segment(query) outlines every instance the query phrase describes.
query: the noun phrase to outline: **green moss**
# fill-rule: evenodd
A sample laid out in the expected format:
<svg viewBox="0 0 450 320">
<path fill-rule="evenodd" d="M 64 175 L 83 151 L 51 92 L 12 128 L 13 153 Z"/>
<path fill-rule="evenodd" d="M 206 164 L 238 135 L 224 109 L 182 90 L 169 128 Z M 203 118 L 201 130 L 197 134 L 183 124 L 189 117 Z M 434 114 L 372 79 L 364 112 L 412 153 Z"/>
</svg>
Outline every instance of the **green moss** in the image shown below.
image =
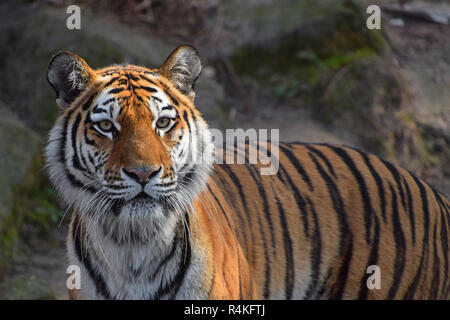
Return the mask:
<svg viewBox="0 0 450 320">
<path fill-rule="evenodd" d="M 36 276 L 28 274 L 22 274 L 9 279 L 6 281 L 0 284 L 0 299 L 5 300 L 22 300 L 26 299 L 41 300 L 54 300 L 55 297 L 48 285 L 40 281 Z"/>
<path fill-rule="evenodd" d="M 445 164 L 450 158 L 450 136 L 443 134 L 433 127 L 429 125 L 419 124 L 420 132 L 420 141 L 418 146 L 420 151 L 420 158 L 422 163 L 429 167 L 435 166 L 439 163 L 441 158 Z M 441 143 L 440 147 L 438 144 L 439 140 Z"/>
<path fill-rule="evenodd" d="M 418 140 L 419 143 L 417 147 L 420 161 L 425 167 L 431 167 L 437 165 L 439 162 L 439 158 L 432 153 L 430 152 L 431 146 L 425 140 L 421 139 Z"/>
<path fill-rule="evenodd" d="M 411 126 L 416 124 L 416 122 L 413 115 L 410 111 L 405 110 L 401 110 L 398 114 L 399 120 L 405 125 Z"/>
<path fill-rule="evenodd" d="M 50 186 L 45 176 L 43 169 L 43 158 L 40 151 L 37 155 L 32 158 L 29 171 L 25 175 L 21 183 L 12 188 L 12 195 L 13 201 L 11 213 L 3 222 L 0 231 L 0 278 L 7 269 L 9 262 L 15 258 L 14 245 L 20 234 L 20 230 L 24 223 L 35 225 L 42 232 L 47 231 L 52 223 L 56 223 L 62 218 L 63 212 L 58 208 L 55 193 Z"/>
<path fill-rule="evenodd" d="M 253 46 L 242 47 L 232 55 L 231 60 L 237 72 L 242 76 L 256 80 L 261 85 L 272 88 L 275 95 L 284 98 L 292 98 L 300 95 L 308 98 L 315 87 L 321 82 L 332 74 L 346 66 L 351 65 L 359 61 L 373 57 L 384 51 L 386 47 L 386 42 L 382 34 L 373 31 L 369 32 L 365 24 L 365 18 L 360 9 L 350 1 L 345 1 L 343 5 L 339 7 L 321 20 L 313 22 L 304 28 L 283 36 L 276 40 L 269 47 Z"/>
</svg>

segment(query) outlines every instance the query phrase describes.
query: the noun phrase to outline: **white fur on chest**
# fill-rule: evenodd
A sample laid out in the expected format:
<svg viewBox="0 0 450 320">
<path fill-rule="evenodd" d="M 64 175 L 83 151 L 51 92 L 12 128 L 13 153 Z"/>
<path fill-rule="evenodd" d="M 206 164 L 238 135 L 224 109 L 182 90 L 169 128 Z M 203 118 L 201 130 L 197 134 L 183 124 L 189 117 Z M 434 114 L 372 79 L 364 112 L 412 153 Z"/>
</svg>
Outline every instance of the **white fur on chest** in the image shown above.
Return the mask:
<svg viewBox="0 0 450 320">
<path fill-rule="evenodd" d="M 81 269 L 81 299 L 105 299 L 104 295 L 100 294 L 92 275 L 92 268 L 99 274 L 104 281 L 111 297 L 118 299 L 150 299 L 155 297 L 156 292 L 172 283 L 186 257 L 186 247 L 182 241 L 177 240 L 175 250 L 173 248 L 177 218 L 175 216 L 167 220 L 165 226 L 146 243 L 133 243 L 129 242 L 118 244 L 109 237 L 105 236 L 99 229 L 91 225 L 87 230 L 89 239 L 87 243 L 83 243 L 82 250 L 88 250 L 91 270 L 90 272 L 84 263 L 80 261 L 74 247 L 72 236 L 70 235 L 68 241 L 68 252 L 70 264 L 78 265 Z M 174 298 L 179 299 L 206 299 L 207 295 L 203 288 L 204 276 L 203 267 L 205 262 L 203 250 L 197 245 L 196 239 L 190 239 L 190 263 L 181 283 L 181 285 Z M 157 297 L 161 299 L 169 298 L 168 293 Z M 150 232 L 144 228 L 142 232 Z"/>
</svg>

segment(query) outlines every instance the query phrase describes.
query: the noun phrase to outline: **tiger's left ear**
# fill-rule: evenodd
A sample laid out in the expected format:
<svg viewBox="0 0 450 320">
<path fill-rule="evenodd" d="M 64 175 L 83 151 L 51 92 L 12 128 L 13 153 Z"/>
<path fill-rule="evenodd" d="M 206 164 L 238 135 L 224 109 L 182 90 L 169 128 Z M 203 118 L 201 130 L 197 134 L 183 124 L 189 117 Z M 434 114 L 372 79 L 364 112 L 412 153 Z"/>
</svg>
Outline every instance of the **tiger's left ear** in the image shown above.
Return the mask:
<svg viewBox="0 0 450 320">
<path fill-rule="evenodd" d="M 195 83 L 201 72 L 201 61 L 195 48 L 185 45 L 176 48 L 169 56 L 161 67 L 160 69 L 160 73 L 173 83 L 172 84 L 193 101 L 195 96 L 194 87 Z"/>
</svg>

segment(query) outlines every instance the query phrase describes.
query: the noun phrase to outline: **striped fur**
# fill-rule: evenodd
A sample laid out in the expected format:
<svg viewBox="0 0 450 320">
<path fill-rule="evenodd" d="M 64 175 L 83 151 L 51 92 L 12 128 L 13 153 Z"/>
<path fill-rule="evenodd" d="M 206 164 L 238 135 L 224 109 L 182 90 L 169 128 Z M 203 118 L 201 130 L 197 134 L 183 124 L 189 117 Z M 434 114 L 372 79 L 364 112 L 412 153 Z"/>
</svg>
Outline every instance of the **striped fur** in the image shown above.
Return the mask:
<svg viewBox="0 0 450 320">
<path fill-rule="evenodd" d="M 318 144 L 280 144 L 279 169 L 275 175 L 260 175 L 260 165 L 213 164 L 213 146 L 207 125 L 194 105 L 193 85 L 200 71 L 195 51 L 189 47 L 180 47 L 175 50 L 159 70 L 127 65 L 92 70 L 81 58 L 69 53 L 55 57 L 49 68 L 49 81 L 55 89 L 62 112 L 50 134 L 46 152 L 50 177 L 72 214 L 67 244 L 69 262 L 80 266 L 82 271 L 81 290 L 70 290 L 71 298 L 88 299 L 446 299 L 450 298 L 449 261 L 450 202 L 422 180 L 403 169 L 374 156 L 349 147 Z M 159 167 L 159 171 L 144 185 L 136 182 L 123 170 L 131 166 Z M 378 265 L 381 272 L 381 289 L 368 289 L 366 282 L 370 275 L 366 271 L 369 265 Z M 158 118 L 171 118 L 168 128 L 157 129 Z M 105 119 L 115 129 L 107 132 L 98 128 Z M 248 154 L 254 146 L 248 143 L 239 147 Z"/>
</svg>

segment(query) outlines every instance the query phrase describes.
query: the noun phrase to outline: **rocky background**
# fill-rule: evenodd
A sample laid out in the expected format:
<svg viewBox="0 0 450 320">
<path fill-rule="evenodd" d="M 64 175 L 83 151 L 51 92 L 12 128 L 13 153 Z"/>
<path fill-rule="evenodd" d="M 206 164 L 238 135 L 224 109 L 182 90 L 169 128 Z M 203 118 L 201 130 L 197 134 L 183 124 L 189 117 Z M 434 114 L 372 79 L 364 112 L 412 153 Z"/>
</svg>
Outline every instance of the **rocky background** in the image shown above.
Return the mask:
<svg viewBox="0 0 450 320">
<path fill-rule="evenodd" d="M 197 86 L 197 105 L 211 126 L 217 128 L 280 128 L 281 140 L 340 143 L 354 146 L 375 153 L 409 169 L 429 182 L 446 195 L 450 195 L 450 7 L 447 1 L 279 0 L 192 0 L 70 1 L 49 0 L 45 1 L 2 1 L 0 8 L 0 225 L 0 299 L 66 299 L 64 242 L 68 219 L 48 181 L 43 166 L 43 149 L 48 131 L 57 116 L 54 93 L 45 80 L 47 66 L 53 54 L 61 50 L 72 51 L 84 57 L 93 68 L 124 62 L 158 67 L 175 46 L 188 42 L 198 48 L 204 63 L 204 70 Z M 382 30 L 368 30 L 366 9 L 369 4 L 379 4 L 382 8 Z M 66 7 L 77 3 L 81 8 L 81 30 L 68 30 Z M 405 9 L 412 10 L 423 14 L 405 14 Z M 438 21 L 429 18 L 438 15 Z"/>
</svg>

